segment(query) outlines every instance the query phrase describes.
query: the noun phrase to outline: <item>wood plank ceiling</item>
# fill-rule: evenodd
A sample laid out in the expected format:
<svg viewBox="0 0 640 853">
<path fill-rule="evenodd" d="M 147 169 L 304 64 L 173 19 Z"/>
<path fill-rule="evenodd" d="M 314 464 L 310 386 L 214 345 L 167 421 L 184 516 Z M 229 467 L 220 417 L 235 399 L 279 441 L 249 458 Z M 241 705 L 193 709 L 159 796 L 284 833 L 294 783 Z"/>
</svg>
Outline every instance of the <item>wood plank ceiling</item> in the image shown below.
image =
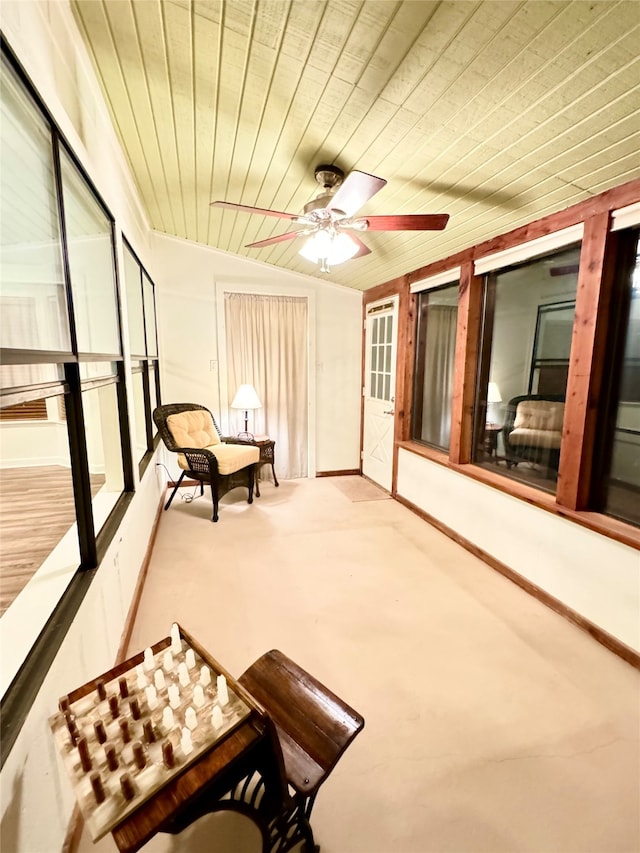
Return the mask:
<svg viewBox="0 0 640 853">
<path fill-rule="evenodd" d="M 373 253 L 332 268 L 326 279 L 359 289 L 367 288 L 640 176 L 640 4 L 634 0 L 591 2 L 560 0 L 442 0 L 125 0 L 72 0 L 73 11 L 104 88 L 111 114 L 154 229 L 302 273 L 321 275 L 317 267 L 297 254 L 302 238 L 261 249 L 245 249 L 245 244 L 291 230 L 286 220 L 211 208 L 211 200 L 224 200 L 297 213 L 321 191 L 314 179 L 314 166 L 325 162 L 382 176 L 389 183 L 360 210 L 361 215 L 447 212 L 452 216 L 445 232 L 366 233 L 362 237 Z"/>
</svg>

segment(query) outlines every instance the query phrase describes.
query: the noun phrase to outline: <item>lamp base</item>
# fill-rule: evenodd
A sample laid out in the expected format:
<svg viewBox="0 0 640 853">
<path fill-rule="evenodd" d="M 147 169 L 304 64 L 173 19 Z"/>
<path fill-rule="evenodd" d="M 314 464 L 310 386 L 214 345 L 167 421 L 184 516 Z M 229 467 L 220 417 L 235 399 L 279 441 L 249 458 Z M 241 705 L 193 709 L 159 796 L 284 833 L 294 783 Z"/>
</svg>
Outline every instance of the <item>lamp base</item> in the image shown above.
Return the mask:
<svg viewBox="0 0 640 853">
<path fill-rule="evenodd" d="M 238 433 L 237 438 L 246 440 L 250 441 L 254 441 L 255 440 L 254 435 L 249 432 L 245 430 L 245 431 Z"/>
</svg>

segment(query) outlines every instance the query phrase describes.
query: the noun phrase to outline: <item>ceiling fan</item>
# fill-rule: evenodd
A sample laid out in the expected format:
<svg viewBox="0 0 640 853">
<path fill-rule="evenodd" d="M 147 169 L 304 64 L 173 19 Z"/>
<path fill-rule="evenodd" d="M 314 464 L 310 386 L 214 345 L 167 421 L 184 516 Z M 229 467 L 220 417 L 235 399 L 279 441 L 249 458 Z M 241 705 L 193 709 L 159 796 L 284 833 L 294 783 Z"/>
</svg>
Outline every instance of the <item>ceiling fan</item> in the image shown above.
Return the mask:
<svg viewBox="0 0 640 853">
<path fill-rule="evenodd" d="M 334 165 L 318 165 L 315 170 L 315 178 L 324 190 L 316 197 L 305 205 L 302 215 L 222 201 L 213 201 L 211 206 L 288 219 L 302 228 L 248 244 L 246 248 L 259 248 L 305 236 L 309 237 L 299 252 L 309 260 L 320 263 L 322 272 L 330 272 L 330 266 L 341 263 L 349 259 L 366 255 L 371 251 L 355 232 L 375 231 L 440 230 L 445 228 L 449 218 L 449 214 L 410 214 L 367 216 L 356 216 L 357 211 L 387 183 L 384 179 L 356 170 L 352 171 L 345 179 L 343 171 Z"/>
</svg>

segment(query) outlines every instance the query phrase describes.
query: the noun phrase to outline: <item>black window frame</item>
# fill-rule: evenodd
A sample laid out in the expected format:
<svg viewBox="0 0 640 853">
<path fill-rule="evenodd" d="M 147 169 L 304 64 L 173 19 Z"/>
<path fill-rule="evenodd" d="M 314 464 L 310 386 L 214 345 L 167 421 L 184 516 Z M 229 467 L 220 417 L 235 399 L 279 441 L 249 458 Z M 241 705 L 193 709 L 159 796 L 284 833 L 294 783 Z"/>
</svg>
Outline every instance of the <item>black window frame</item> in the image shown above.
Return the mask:
<svg viewBox="0 0 640 853">
<path fill-rule="evenodd" d="M 70 352 L 1 348 L 0 358 L 4 364 L 55 364 L 63 366 L 64 378 L 43 385 L 0 388 L 0 407 L 38 396 L 64 395 L 80 553 L 79 564 L 67 588 L 57 603 L 0 702 L 0 770 L 13 747 L 36 696 L 94 578 L 99 564 L 118 529 L 135 492 L 124 364 L 120 281 L 117 261 L 115 221 L 108 208 L 4 36 L 0 32 L 0 57 L 14 74 L 50 128 L 54 174 L 63 260 L 63 270 L 71 346 Z M 109 222 L 120 353 L 78 353 L 62 189 L 61 149 L 65 152 Z M 96 381 L 115 385 L 123 469 L 123 490 L 99 531 L 94 530 L 82 397 L 82 391 L 97 384 L 95 379 L 83 380 L 80 375 L 81 362 L 116 362 L 116 373 Z"/>
</svg>

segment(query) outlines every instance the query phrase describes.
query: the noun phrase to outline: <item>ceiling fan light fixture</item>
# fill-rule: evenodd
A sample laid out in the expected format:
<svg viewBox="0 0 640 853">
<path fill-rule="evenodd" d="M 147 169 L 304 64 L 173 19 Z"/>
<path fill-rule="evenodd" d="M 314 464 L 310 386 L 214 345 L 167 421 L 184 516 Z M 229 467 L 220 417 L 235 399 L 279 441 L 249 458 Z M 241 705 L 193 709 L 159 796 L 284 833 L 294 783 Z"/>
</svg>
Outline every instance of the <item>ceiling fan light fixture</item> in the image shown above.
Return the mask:
<svg viewBox="0 0 640 853">
<path fill-rule="evenodd" d="M 318 231 L 305 241 L 299 252 L 302 257 L 314 263 L 321 263 L 322 271 L 328 271 L 328 265 L 334 266 L 342 263 L 354 257 L 359 249 L 358 244 L 347 234 L 343 232 L 336 233 L 323 229 Z"/>
</svg>

